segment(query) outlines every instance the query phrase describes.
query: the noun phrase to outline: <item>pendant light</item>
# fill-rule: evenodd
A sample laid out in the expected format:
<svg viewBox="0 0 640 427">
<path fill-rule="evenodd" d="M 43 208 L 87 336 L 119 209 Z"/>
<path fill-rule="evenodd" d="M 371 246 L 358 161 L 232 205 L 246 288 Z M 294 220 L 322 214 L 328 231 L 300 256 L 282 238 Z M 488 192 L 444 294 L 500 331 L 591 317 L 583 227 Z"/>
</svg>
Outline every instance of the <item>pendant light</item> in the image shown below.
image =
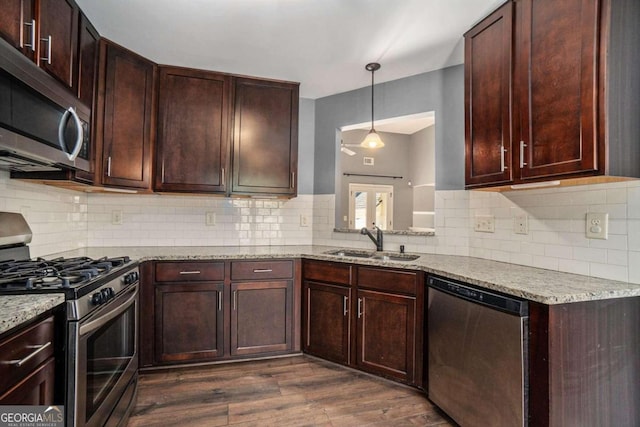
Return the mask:
<svg viewBox="0 0 640 427">
<path fill-rule="evenodd" d="M 365 138 L 361 143 L 360 146 L 367 148 L 379 148 L 384 147 L 384 143 L 378 134 L 375 130 L 374 125 L 374 73 L 382 67 L 379 63 L 370 63 L 365 66 L 366 70 L 371 72 L 371 129 Z"/>
</svg>

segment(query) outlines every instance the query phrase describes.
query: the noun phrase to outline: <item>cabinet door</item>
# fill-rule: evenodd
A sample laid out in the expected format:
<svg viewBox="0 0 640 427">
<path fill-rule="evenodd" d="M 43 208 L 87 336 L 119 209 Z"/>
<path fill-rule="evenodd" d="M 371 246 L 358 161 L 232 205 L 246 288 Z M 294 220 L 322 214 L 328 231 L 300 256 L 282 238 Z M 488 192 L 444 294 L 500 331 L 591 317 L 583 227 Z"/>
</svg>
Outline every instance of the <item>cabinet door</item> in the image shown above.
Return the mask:
<svg viewBox="0 0 640 427">
<path fill-rule="evenodd" d="M 154 110 L 154 83 L 156 72 L 156 66 L 143 58 L 118 46 L 107 43 L 105 92 L 104 97 L 104 131 L 102 170 L 102 183 L 108 185 L 146 189 L 150 188 L 150 172 Z"/>
<path fill-rule="evenodd" d="M 520 126 L 521 154 L 521 179 L 550 177 L 597 170 L 598 121 L 597 116 L 600 109 L 597 102 L 599 89 L 598 72 L 598 44 L 600 28 L 599 12 L 600 0 L 566 0 L 561 2 L 550 0 L 524 0 L 518 3 L 516 12 L 519 17 L 521 33 L 517 41 L 518 51 L 516 59 L 517 96 L 519 100 L 519 115 L 514 123 Z"/>
<path fill-rule="evenodd" d="M 350 354 L 349 349 L 351 308 L 351 288 L 309 281 L 304 281 L 304 294 L 303 341 L 304 351 L 322 358 L 346 365 L 349 364 Z"/>
<path fill-rule="evenodd" d="M 0 404 L 5 405 L 50 405 L 54 403 L 55 364 L 55 358 L 50 358 L 0 397 Z"/>
<path fill-rule="evenodd" d="M 231 329 L 231 355 L 244 355 L 273 352 L 285 352 L 292 349 L 292 303 L 293 281 L 277 281 L 231 283 L 232 292 Z"/>
<path fill-rule="evenodd" d="M 512 3 L 508 2 L 484 20 L 465 35 L 465 119 L 466 185 L 508 183 L 512 178 L 512 167 L 511 163 L 512 149 L 511 124 L 512 98 L 512 80 L 513 8 Z"/>
<path fill-rule="evenodd" d="M 25 55 L 34 61 L 37 44 L 37 25 L 35 21 L 35 0 L 3 0 L 1 4 L 2 6 L 2 13 L 0 13 L 0 36 L 13 46 L 21 51 Z"/>
<path fill-rule="evenodd" d="M 95 29 L 83 13 L 81 14 L 79 22 L 78 39 L 78 62 L 77 66 L 78 74 L 78 86 L 77 95 L 81 102 L 90 108 L 93 108 L 95 82 L 98 46 L 99 35 Z"/>
<path fill-rule="evenodd" d="M 69 87 L 74 87 L 74 60 L 77 43 L 77 34 L 78 10 L 72 1 L 64 0 L 39 0 L 39 33 L 38 64 L 50 74 Z"/>
<path fill-rule="evenodd" d="M 186 362 L 211 360 L 223 356 L 224 350 L 224 308 L 223 299 L 224 287 L 223 283 L 176 283 L 164 285 L 156 285 L 155 296 L 155 346 L 156 362 Z"/>
<path fill-rule="evenodd" d="M 158 142 L 155 183 L 155 189 L 161 191 L 226 192 L 225 182 L 229 144 L 230 77 L 225 75 L 168 67 L 160 67 Z"/>
<path fill-rule="evenodd" d="M 298 85 L 242 78 L 237 78 L 235 82 L 235 107 L 233 141 L 233 167 L 232 192 L 252 194 L 272 194 L 288 196 L 295 196 L 297 191 L 298 109 Z"/>
<path fill-rule="evenodd" d="M 357 346 L 356 363 L 359 368 L 381 375 L 397 379 L 412 384 L 415 380 L 414 362 L 415 358 L 415 312 L 416 298 L 364 290 L 358 290 L 357 297 Z"/>
</svg>

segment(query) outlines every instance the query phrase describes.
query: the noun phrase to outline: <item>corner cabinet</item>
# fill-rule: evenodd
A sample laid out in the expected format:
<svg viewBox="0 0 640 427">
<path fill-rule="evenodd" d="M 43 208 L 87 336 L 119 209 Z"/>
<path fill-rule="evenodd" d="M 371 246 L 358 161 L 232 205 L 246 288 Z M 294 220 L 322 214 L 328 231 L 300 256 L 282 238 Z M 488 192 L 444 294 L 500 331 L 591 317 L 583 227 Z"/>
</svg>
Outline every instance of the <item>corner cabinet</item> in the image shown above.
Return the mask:
<svg viewBox="0 0 640 427">
<path fill-rule="evenodd" d="M 234 120 L 232 142 L 232 177 L 231 192 L 235 194 L 260 194 L 293 197 L 297 196 L 298 115 L 298 100 L 299 84 L 247 78 L 234 78 Z"/>
<path fill-rule="evenodd" d="M 640 130 L 626 122 L 637 120 L 639 91 L 633 84 L 633 63 L 637 67 L 640 57 L 637 37 L 625 38 L 633 29 L 633 20 L 640 17 L 631 0 L 568 0 L 560 3 L 548 0 L 524 0 L 508 2 L 465 34 L 466 188 L 512 184 L 524 184 L 555 179 L 583 178 L 604 175 L 623 177 L 640 177 L 638 162 L 639 149 L 631 142 L 639 140 Z M 611 105 L 625 105 L 614 117 Z M 625 92 L 620 81 L 629 83 Z"/>
<path fill-rule="evenodd" d="M 333 262 L 305 260 L 303 264 L 303 350 L 307 353 L 418 387 L 422 386 L 423 307 L 424 296 L 423 273 L 380 267 L 358 266 Z"/>
<path fill-rule="evenodd" d="M 154 189 L 160 191 L 226 193 L 227 188 L 226 183 L 226 173 L 228 164 L 231 82 L 231 77 L 227 75 L 195 70 L 172 67 L 160 67 L 158 138 L 156 153 L 156 169 Z"/>
<path fill-rule="evenodd" d="M 100 63 L 101 73 L 98 85 L 99 95 L 103 103 L 99 107 L 98 130 L 98 145 L 101 149 L 101 183 L 106 186 L 122 187 L 143 190 L 151 190 L 151 171 L 152 151 L 154 147 L 156 106 L 155 97 L 156 91 L 157 65 L 128 50 L 110 42 L 101 40 L 100 45 Z"/>
</svg>

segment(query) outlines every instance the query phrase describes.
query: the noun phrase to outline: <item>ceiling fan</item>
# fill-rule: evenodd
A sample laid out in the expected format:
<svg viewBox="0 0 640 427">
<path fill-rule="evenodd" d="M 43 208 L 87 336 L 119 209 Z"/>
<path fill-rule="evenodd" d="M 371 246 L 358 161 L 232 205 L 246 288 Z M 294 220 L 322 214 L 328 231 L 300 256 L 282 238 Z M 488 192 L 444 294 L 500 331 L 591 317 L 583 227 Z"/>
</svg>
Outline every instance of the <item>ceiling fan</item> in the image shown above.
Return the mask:
<svg viewBox="0 0 640 427">
<path fill-rule="evenodd" d="M 345 144 L 341 139 L 340 151 L 350 156 L 353 156 L 357 153 L 349 148 L 350 147 L 358 147 L 361 145 L 359 144 Z"/>
</svg>

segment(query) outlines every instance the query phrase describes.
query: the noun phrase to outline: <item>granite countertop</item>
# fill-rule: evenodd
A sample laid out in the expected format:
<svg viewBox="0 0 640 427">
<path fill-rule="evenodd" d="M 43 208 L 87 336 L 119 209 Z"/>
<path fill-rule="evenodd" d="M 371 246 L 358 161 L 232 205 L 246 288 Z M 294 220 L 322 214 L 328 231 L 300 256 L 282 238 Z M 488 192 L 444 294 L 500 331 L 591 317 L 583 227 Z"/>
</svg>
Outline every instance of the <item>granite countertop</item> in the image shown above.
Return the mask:
<svg viewBox="0 0 640 427">
<path fill-rule="evenodd" d="M 61 304 L 64 302 L 64 295 L 59 293 L 57 294 L 41 294 L 19 295 L 4 295 L 0 296 L 0 333 L 3 333 L 30 320 L 35 318 L 39 315 Z"/>
<path fill-rule="evenodd" d="M 428 254 L 415 254 L 421 256 L 414 261 L 391 261 L 346 257 L 326 254 L 325 252 L 340 248 L 325 246 L 258 246 L 236 247 L 96 247 L 80 249 L 50 256 L 87 256 L 94 257 L 127 255 L 140 261 L 153 260 L 203 260 L 224 259 L 303 258 L 392 267 L 422 271 L 440 275 L 511 295 L 546 304 L 556 304 L 636 296 L 640 296 L 640 284 L 609 280 L 518 265 L 470 257 Z"/>
</svg>

